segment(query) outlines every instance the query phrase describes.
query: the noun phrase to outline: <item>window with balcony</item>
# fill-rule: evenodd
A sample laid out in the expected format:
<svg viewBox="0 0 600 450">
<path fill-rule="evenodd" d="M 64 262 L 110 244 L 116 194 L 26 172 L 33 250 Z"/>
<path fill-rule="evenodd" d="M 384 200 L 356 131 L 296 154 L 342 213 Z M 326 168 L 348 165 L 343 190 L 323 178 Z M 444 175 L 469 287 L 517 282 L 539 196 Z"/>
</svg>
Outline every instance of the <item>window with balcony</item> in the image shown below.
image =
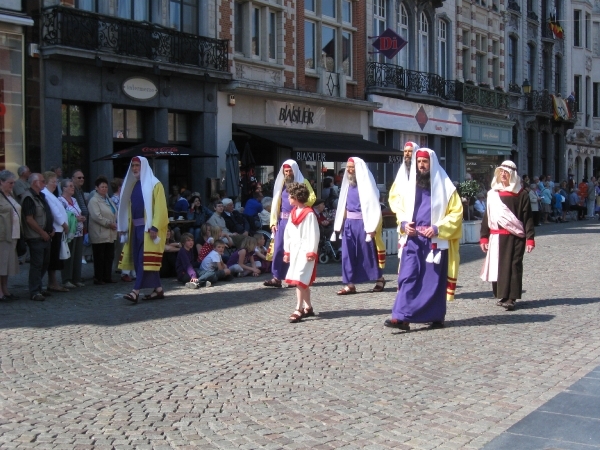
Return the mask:
<svg viewBox="0 0 600 450">
<path fill-rule="evenodd" d="M 576 47 L 581 47 L 582 42 L 581 37 L 582 39 L 581 32 L 581 12 L 580 10 L 576 10 L 574 11 L 573 20 L 573 45 Z"/>
<path fill-rule="evenodd" d="M 438 73 L 441 77 L 448 78 L 448 47 L 447 32 L 448 24 L 443 20 L 439 20 L 438 23 Z"/>
<path fill-rule="evenodd" d="M 168 113 L 168 142 L 173 143 L 186 144 L 190 142 L 190 137 L 189 128 L 190 118 L 188 114 L 174 113 Z"/>
<path fill-rule="evenodd" d="M 462 47 L 463 45 L 462 53 L 463 73 L 463 77 L 465 81 L 472 79 L 471 68 L 472 68 L 471 61 L 471 46 L 470 35 L 469 31 L 463 30 L 462 37 Z"/>
<path fill-rule="evenodd" d="M 508 79 L 509 83 L 514 84 L 518 84 L 517 79 L 517 58 L 518 40 L 516 36 L 510 35 L 508 42 L 508 50 L 507 71 Z"/>
<path fill-rule="evenodd" d="M 277 27 L 276 12 L 268 12 L 268 19 L 269 20 L 268 27 L 268 56 L 270 60 L 276 60 L 277 44 Z"/>
<path fill-rule="evenodd" d="M 260 24 L 260 9 L 252 6 L 251 11 L 251 55 L 256 57 L 260 57 L 260 33 L 261 29 Z"/>
<path fill-rule="evenodd" d="M 561 83 L 563 68 L 562 70 L 563 63 L 562 58 L 556 54 L 555 59 L 555 65 L 554 78 L 555 76 L 554 85 L 554 89 L 556 93 L 561 93 L 562 91 L 562 81 Z"/>
<path fill-rule="evenodd" d="M 577 112 L 581 112 L 581 108 L 582 102 L 581 103 L 582 83 L 582 79 L 581 75 L 575 75 L 574 78 L 574 87 L 576 106 L 576 110 Z"/>
<path fill-rule="evenodd" d="M 126 19 L 134 20 L 139 21 L 150 21 L 150 0 L 118 0 L 117 3 L 117 9 L 116 7 L 117 16 Z"/>
<path fill-rule="evenodd" d="M 532 44 L 528 44 L 527 49 L 528 47 L 528 53 L 526 62 L 527 68 L 527 77 L 531 85 L 534 90 L 536 89 L 535 63 L 536 59 L 536 50 L 537 52 L 536 46 Z"/>
<path fill-rule="evenodd" d="M 478 83 L 488 83 L 488 66 L 487 55 L 488 51 L 487 44 L 487 37 L 481 34 L 476 34 L 476 79 Z"/>
<path fill-rule="evenodd" d="M 407 10 L 404 4 L 399 3 L 397 11 L 397 32 L 405 41 L 409 42 L 409 20 Z M 410 42 L 398 53 L 397 59 L 398 65 L 406 69 L 409 67 L 409 52 Z"/>
<path fill-rule="evenodd" d="M 99 12 L 98 5 L 98 1 L 96 0 L 76 0 L 76 8 L 92 12 Z"/>
<path fill-rule="evenodd" d="M 600 83 L 593 83 L 593 117 L 600 117 Z"/>
<path fill-rule="evenodd" d="M 493 86 L 500 86 L 500 45 L 499 41 L 495 40 L 492 43 L 492 80 Z"/>
<path fill-rule="evenodd" d="M 418 35 L 419 51 L 418 57 L 419 61 L 419 71 L 424 72 L 429 72 L 429 22 L 426 15 L 422 12 L 419 17 L 419 31 Z"/>
<path fill-rule="evenodd" d="M 543 88 L 547 90 L 551 90 L 552 80 L 552 55 L 550 49 L 545 49 L 542 53 L 542 60 L 543 82 Z"/>
<path fill-rule="evenodd" d="M 234 50 L 239 53 L 243 53 L 243 36 L 244 14 L 244 6 L 241 2 L 236 2 L 234 6 L 235 35 L 234 38 Z"/>
<path fill-rule="evenodd" d="M 305 68 L 307 72 L 316 71 L 318 66 L 322 67 L 328 72 L 337 73 L 343 70 L 344 74 L 348 77 L 352 77 L 352 56 L 353 34 L 351 19 L 351 6 L 348 0 L 314 0 L 314 2 L 305 3 Z M 385 30 L 385 20 L 382 26 L 381 32 Z M 307 4 L 313 9 L 306 8 Z M 375 32 L 380 33 L 379 27 Z"/>
<path fill-rule="evenodd" d="M 386 0 L 374 0 L 373 7 L 373 30 L 374 36 L 380 36 L 386 29 Z M 385 56 L 382 54 L 375 54 L 376 61 L 383 63 L 387 62 Z"/>
<path fill-rule="evenodd" d="M 198 0 L 169 0 L 169 26 L 179 31 L 192 34 L 198 34 Z"/>
</svg>

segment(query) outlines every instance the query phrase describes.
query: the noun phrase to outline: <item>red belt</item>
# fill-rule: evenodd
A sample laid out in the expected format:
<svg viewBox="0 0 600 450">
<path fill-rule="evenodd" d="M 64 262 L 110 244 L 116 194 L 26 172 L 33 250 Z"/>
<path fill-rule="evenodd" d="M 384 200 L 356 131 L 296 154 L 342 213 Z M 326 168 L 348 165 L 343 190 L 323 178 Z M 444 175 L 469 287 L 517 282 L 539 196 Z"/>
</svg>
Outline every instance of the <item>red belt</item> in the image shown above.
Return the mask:
<svg viewBox="0 0 600 450">
<path fill-rule="evenodd" d="M 503 229 L 499 229 L 497 230 L 491 229 L 490 232 L 492 234 L 505 235 L 507 235 L 512 234 L 507 230 Z"/>
</svg>

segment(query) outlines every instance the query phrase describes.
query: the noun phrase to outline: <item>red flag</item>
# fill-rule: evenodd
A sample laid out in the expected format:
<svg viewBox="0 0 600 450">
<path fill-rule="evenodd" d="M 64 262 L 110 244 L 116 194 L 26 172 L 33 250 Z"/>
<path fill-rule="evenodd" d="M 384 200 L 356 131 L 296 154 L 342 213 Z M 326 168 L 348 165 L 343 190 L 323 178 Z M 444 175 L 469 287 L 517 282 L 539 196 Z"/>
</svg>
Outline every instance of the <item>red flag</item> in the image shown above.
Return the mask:
<svg viewBox="0 0 600 450">
<path fill-rule="evenodd" d="M 555 15 L 551 14 L 548 22 L 549 26 L 555 37 L 555 38 L 559 39 L 563 39 L 564 37 L 564 31 L 556 19 Z"/>
</svg>

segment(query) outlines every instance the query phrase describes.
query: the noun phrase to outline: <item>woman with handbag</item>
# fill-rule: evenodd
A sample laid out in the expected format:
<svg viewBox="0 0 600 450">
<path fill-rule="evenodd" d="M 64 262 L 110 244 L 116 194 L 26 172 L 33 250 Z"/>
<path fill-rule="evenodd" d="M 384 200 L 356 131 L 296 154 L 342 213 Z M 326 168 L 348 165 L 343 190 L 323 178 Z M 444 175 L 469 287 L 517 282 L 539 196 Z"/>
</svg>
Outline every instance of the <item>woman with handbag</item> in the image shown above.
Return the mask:
<svg viewBox="0 0 600 450">
<path fill-rule="evenodd" d="M 16 180 L 16 176 L 8 170 L 4 170 L 0 172 L 0 203 L 0 300 L 3 301 L 17 298 L 8 292 L 8 277 L 19 274 L 19 266 L 16 247 L 20 236 L 21 224 L 21 205 L 13 198 L 12 194 L 13 186 Z"/>
<path fill-rule="evenodd" d="M 50 260 L 48 268 L 48 290 L 52 292 L 67 292 L 70 290 L 62 286 L 58 283 L 56 275 L 57 271 L 63 269 L 64 265 L 64 261 L 60 258 L 61 248 L 63 244 L 63 236 L 69 230 L 66 210 L 58 199 L 53 193 L 57 188 L 58 181 L 56 173 L 49 171 L 42 173 L 47 185 L 42 191 L 54 217 L 53 226 L 55 233 L 51 240 L 50 251 Z M 67 245 L 66 240 L 64 245 Z"/>
<path fill-rule="evenodd" d="M 117 229 L 116 220 L 117 208 L 108 196 L 108 180 L 103 176 L 99 176 L 95 182 L 96 193 L 90 200 L 88 204 L 89 215 L 88 234 L 92 247 L 94 266 L 94 284 L 99 285 L 103 285 L 107 283 L 115 283 L 118 282 L 111 277 L 114 254 L 114 243 L 117 237 Z"/>
<path fill-rule="evenodd" d="M 62 196 L 58 198 L 66 211 L 71 213 L 77 218 L 77 226 L 73 237 L 69 242 L 69 248 L 71 256 L 68 260 L 64 261 L 64 267 L 61 273 L 63 287 L 70 289 L 77 287 L 85 287 L 81 277 L 83 246 L 83 230 L 86 219 L 81 210 L 74 196 L 75 192 L 75 187 L 72 179 L 66 179 L 61 182 Z"/>
</svg>

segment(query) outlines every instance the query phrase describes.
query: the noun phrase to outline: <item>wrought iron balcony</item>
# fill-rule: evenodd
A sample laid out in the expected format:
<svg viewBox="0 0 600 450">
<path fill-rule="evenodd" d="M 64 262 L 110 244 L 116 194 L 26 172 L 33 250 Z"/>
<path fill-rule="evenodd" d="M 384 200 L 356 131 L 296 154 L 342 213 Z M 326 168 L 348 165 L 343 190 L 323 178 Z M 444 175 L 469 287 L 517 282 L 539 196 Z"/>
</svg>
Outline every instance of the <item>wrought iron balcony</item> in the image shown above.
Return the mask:
<svg viewBox="0 0 600 450">
<path fill-rule="evenodd" d="M 510 95 L 502 91 L 480 87 L 465 83 L 461 83 L 463 91 L 462 100 L 464 104 L 472 104 L 487 108 L 500 109 L 508 109 L 509 96 Z"/>
<path fill-rule="evenodd" d="M 519 4 L 514 0 L 509 0 L 508 2 L 507 9 L 519 12 L 521 11 Z"/>
<path fill-rule="evenodd" d="M 88 12 L 73 8 L 57 6 L 44 9 L 42 15 L 42 41 L 44 46 L 63 46 L 125 56 L 136 57 L 158 62 L 191 66 L 225 72 L 228 72 L 228 41 L 210 38 L 181 32 L 150 23 L 132 21 Z"/>
<path fill-rule="evenodd" d="M 541 37 L 545 39 L 554 40 L 555 38 L 554 34 L 550 28 L 549 26 L 549 22 L 545 22 L 541 29 Z"/>
<path fill-rule="evenodd" d="M 528 111 L 532 111 L 538 113 L 550 114 L 553 115 L 554 113 L 552 98 L 548 91 L 546 90 L 541 91 L 533 90 L 530 94 L 526 94 L 525 101 L 525 109 Z"/>
<path fill-rule="evenodd" d="M 511 93 L 521 94 L 521 87 L 519 84 L 515 83 L 509 83 L 508 91 Z"/>
<path fill-rule="evenodd" d="M 539 21 L 538 15 L 533 11 L 531 11 L 531 10 L 527 12 L 527 18 L 532 20 L 535 21 Z"/>
<path fill-rule="evenodd" d="M 422 94 L 426 94 L 448 100 L 457 100 L 455 82 L 448 81 L 442 77 L 436 74 L 405 69 L 400 66 L 392 64 L 376 62 L 368 62 L 367 67 L 366 86 L 398 89 L 407 92 Z"/>
<path fill-rule="evenodd" d="M 576 101 L 568 98 L 565 101 L 567 105 L 569 111 L 569 115 L 570 121 L 576 122 L 577 118 L 577 106 Z"/>
</svg>

